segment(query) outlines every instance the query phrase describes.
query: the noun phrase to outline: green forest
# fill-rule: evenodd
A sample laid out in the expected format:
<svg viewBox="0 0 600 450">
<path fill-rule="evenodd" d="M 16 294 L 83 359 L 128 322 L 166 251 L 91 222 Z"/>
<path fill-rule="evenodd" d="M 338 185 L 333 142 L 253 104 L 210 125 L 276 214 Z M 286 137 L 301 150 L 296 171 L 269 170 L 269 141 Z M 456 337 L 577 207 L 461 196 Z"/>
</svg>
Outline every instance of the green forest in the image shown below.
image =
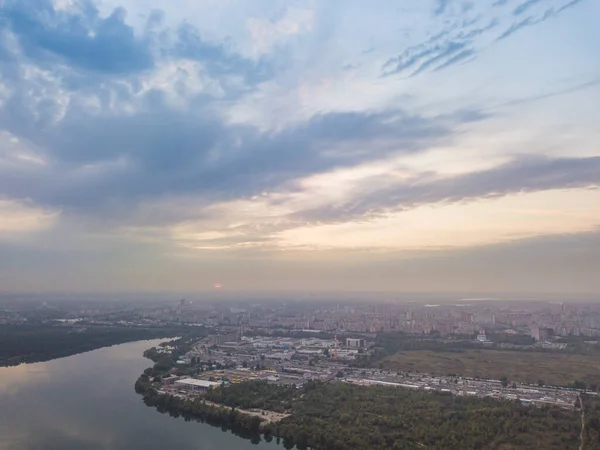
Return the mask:
<svg viewBox="0 0 600 450">
<path fill-rule="evenodd" d="M 144 402 L 164 413 L 205 422 L 231 430 L 256 442 L 263 438 L 270 441 L 274 437 L 281 439 L 286 448 L 325 450 L 434 449 L 578 449 L 580 442 L 581 420 L 580 411 L 570 411 L 552 407 L 532 408 L 515 401 L 486 398 L 460 397 L 442 393 L 431 393 L 376 386 L 365 387 L 339 382 L 309 382 L 299 389 L 292 386 L 278 386 L 261 381 L 237 384 L 212 390 L 204 397 L 189 401 L 158 393 L 153 389 L 149 375 L 142 375 L 136 384 L 136 391 L 144 395 Z M 599 449 L 600 410 L 594 397 L 588 399 L 584 449 Z M 274 423 L 261 422 L 261 417 L 238 413 L 235 408 L 256 408 L 289 413 L 289 417 Z M 224 405 L 218 408 L 205 400 Z"/>
<path fill-rule="evenodd" d="M 103 347 L 134 341 L 176 336 L 182 330 L 161 328 L 137 328 L 96 326 L 77 331 L 70 327 L 65 327 L 35 324 L 37 325 L 3 325 L 0 329 L 0 366 L 11 366 L 26 363 L 40 362 L 84 352 Z"/>
</svg>

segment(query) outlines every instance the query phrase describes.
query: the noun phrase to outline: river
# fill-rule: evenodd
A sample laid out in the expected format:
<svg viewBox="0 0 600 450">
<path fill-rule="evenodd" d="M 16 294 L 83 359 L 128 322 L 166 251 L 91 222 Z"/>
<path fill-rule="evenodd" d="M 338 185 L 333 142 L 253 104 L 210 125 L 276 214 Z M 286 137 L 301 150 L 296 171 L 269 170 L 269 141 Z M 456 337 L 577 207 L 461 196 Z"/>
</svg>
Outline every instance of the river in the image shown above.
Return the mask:
<svg viewBox="0 0 600 450">
<path fill-rule="evenodd" d="M 134 392 L 134 383 L 141 372 L 153 363 L 142 357 L 143 350 L 158 344 L 160 340 L 129 343 L 46 362 L 0 369 L 0 450 L 129 450 L 133 449 L 156 450 L 176 449 L 181 450 L 267 450 L 282 449 L 275 442 L 254 444 L 221 429 L 193 421 L 188 423 L 181 418 L 176 419 L 145 406 L 140 396 Z"/>
</svg>

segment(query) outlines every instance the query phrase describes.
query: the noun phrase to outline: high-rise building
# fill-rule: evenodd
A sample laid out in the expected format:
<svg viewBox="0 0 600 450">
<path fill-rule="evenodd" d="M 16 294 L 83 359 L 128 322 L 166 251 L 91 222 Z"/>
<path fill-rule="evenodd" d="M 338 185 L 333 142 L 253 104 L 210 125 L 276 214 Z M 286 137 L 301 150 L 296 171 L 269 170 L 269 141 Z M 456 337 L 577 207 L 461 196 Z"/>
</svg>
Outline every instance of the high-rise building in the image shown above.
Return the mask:
<svg viewBox="0 0 600 450">
<path fill-rule="evenodd" d="M 349 347 L 360 348 L 365 347 L 365 340 L 363 339 L 347 338 L 346 341 L 346 346 Z"/>
</svg>

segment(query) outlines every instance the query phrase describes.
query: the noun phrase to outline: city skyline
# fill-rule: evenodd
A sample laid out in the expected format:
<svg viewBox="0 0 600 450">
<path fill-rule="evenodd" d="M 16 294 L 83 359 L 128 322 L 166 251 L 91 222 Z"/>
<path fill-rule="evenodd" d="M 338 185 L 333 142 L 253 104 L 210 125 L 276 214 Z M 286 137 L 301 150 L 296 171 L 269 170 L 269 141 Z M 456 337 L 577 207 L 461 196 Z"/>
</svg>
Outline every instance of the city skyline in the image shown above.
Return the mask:
<svg viewBox="0 0 600 450">
<path fill-rule="evenodd" d="M 600 100 L 600 61 L 598 57 L 600 3 L 588 0 L 382 1 L 368 7 L 362 2 L 271 1 L 37 0 L 33 3 L 4 0 L 0 22 L 0 292 L 139 291 L 247 290 L 550 293 L 600 294 Z"/>
</svg>

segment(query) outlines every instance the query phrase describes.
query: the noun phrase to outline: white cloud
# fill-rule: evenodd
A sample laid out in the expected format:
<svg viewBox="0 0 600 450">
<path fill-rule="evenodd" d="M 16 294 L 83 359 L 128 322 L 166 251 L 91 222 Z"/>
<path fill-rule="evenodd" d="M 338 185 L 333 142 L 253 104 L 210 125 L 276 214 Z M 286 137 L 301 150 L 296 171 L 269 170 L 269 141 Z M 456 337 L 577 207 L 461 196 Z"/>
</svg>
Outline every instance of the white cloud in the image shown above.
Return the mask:
<svg viewBox="0 0 600 450">
<path fill-rule="evenodd" d="M 283 18 L 274 21 L 264 18 L 251 18 L 247 19 L 246 24 L 251 36 L 255 57 L 269 52 L 274 46 L 283 42 L 296 35 L 308 32 L 312 30 L 315 19 L 315 14 L 312 10 L 296 8 L 289 8 Z"/>
<path fill-rule="evenodd" d="M 293 249 L 356 249 L 421 250 L 456 248 L 490 244 L 539 236 L 592 231 L 600 227 L 600 189 L 587 190 L 565 189 L 506 196 L 501 198 L 443 205 L 426 205 L 404 212 L 393 213 L 388 216 L 367 221 L 299 227 L 282 231 L 276 237 L 277 245 Z"/>
<path fill-rule="evenodd" d="M 59 212 L 45 209 L 34 205 L 29 202 L 18 201 L 13 199 L 0 199 L 0 236 L 5 235 L 20 235 L 42 230 L 47 228 L 54 224 L 59 215 Z"/>
<path fill-rule="evenodd" d="M 0 165 L 21 166 L 33 165 L 36 166 L 44 166 L 48 164 L 48 162 L 42 153 L 38 150 L 32 148 L 32 146 L 26 144 L 10 133 L 5 131 L 0 131 Z"/>
</svg>

